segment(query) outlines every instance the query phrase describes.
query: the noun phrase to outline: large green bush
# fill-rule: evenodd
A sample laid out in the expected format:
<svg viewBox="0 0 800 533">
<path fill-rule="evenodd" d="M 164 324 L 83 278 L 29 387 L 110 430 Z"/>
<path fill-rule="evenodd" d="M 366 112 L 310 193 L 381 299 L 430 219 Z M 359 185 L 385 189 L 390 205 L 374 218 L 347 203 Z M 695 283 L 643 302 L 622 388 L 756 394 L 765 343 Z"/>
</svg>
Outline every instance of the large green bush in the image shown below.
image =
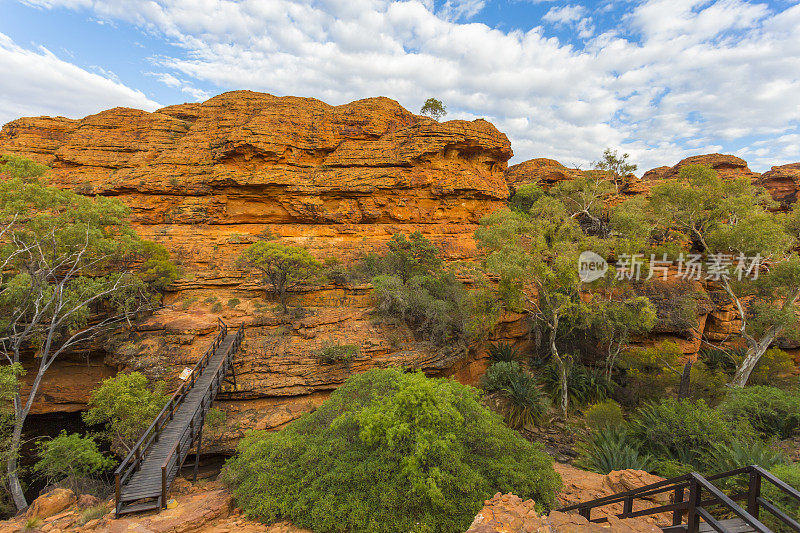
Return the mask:
<svg viewBox="0 0 800 533">
<path fill-rule="evenodd" d="M 104 436 L 111 441 L 113 451 L 120 455 L 125 455 L 137 441 L 170 398 L 164 391 L 165 383 L 157 382 L 151 388 L 146 376 L 138 372 L 126 374 L 121 373 L 114 377 L 103 380 L 100 386 L 91 392 L 88 411 L 83 414 L 84 421 L 89 425 L 105 424 Z"/>
<path fill-rule="evenodd" d="M 766 437 L 788 438 L 800 429 L 800 394 L 786 391 L 774 387 L 764 386 L 752 386 L 731 389 L 727 396 L 718 407 L 721 413 L 734 424 L 743 421 L 748 422 L 753 428 Z"/>
<path fill-rule="evenodd" d="M 715 445 L 731 444 L 741 438 L 749 437 L 752 432 L 746 423 L 738 427 L 732 427 L 720 413 L 710 407 L 703 401 L 678 400 L 670 398 L 645 405 L 636 412 L 629 423 L 628 434 L 639 450 L 662 460 L 670 460 L 693 466 L 698 469 L 704 468 L 709 454 Z"/>
<path fill-rule="evenodd" d="M 34 471 L 43 476 L 48 484 L 63 481 L 77 492 L 78 482 L 83 479 L 105 472 L 114 466 L 115 462 L 111 458 L 104 456 L 99 450 L 93 438 L 76 434 L 68 434 L 63 430 L 57 437 L 37 442 L 39 460 L 34 466 Z"/>
<path fill-rule="evenodd" d="M 769 501 L 775 504 L 788 515 L 794 519 L 800 522 L 800 503 L 790 497 L 769 482 L 762 481 L 762 495 Z M 800 463 L 778 465 L 771 469 L 771 473 L 786 483 L 795 488 L 800 488 Z M 762 511 L 761 517 L 763 522 L 774 531 L 777 533 L 793 533 L 793 530 L 769 513 Z"/>
<path fill-rule="evenodd" d="M 267 521 L 283 518 L 318 532 L 460 532 L 466 529 L 487 498 L 497 492 L 512 492 L 523 498 L 533 498 L 542 510 L 553 506 L 560 483 L 549 458 L 538 445 L 530 443 L 502 424 L 501 419 L 480 405 L 478 391 L 451 380 L 429 379 L 420 373 L 407 374 L 395 369 L 374 370 L 349 378 L 321 407 L 277 432 L 253 432 L 240 442 L 237 455 L 227 463 L 224 476 L 236 499 L 249 516 Z"/>
</svg>

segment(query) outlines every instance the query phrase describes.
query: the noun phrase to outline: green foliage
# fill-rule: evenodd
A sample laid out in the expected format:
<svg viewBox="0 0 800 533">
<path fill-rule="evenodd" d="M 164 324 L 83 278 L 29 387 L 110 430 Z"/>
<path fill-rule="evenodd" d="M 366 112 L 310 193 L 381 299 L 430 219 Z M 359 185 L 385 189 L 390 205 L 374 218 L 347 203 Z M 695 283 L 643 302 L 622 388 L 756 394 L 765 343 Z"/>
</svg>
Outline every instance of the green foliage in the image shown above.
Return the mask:
<svg viewBox="0 0 800 533">
<path fill-rule="evenodd" d="M 226 421 L 227 417 L 225 412 L 216 407 L 213 407 L 206 412 L 204 426 L 205 430 L 212 438 L 216 438 L 220 437 L 225 428 Z"/>
<path fill-rule="evenodd" d="M 419 232 L 413 232 L 409 238 L 401 234 L 395 234 L 388 244 L 388 251 L 384 256 L 369 256 L 367 269 L 377 274 L 372 280 L 376 311 L 385 317 L 405 323 L 413 331 L 417 338 L 429 341 L 436 345 L 462 348 L 478 337 L 493 323 L 494 309 L 481 290 L 468 291 L 452 272 L 444 269 L 442 260 L 438 256 L 438 249 Z"/>
<path fill-rule="evenodd" d="M 146 377 L 137 371 L 127 374 L 121 374 L 104 380 L 98 388 L 92 391 L 88 409 L 83 415 L 84 421 L 90 425 L 105 424 L 106 436 L 112 442 L 112 449 L 121 454 L 129 450 L 167 402 L 168 397 L 164 392 L 164 382 L 159 382 L 151 389 Z"/>
<path fill-rule="evenodd" d="M 238 503 L 249 516 L 268 522 L 283 518 L 320 533 L 347 531 L 355 533 L 458 532 L 466 530 L 486 498 L 499 491 L 534 499 L 543 510 L 553 507 L 560 482 L 549 457 L 540 449 L 503 425 L 499 418 L 480 405 L 477 391 L 451 380 L 429 379 L 420 373 L 407 374 L 395 369 L 373 370 L 350 378 L 315 411 L 291 423 L 283 431 L 251 433 L 240 442 L 237 455 L 228 462 L 223 475 Z"/>
<path fill-rule="evenodd" d="M 622 353 L 620 358 L 619 367 L 625 371 L 626 389 L 636 405 L 662 397 L 665 389 L 677 386 L 680 379 L 683 366 L 680 362 L 683 354 L 679 346 L 672 342 L 664 342 L 653 346 L 642 348 L 633 348 Z"/>
<path fill-rule="evenodd" d="M 758 465 L 768 470 L 775 466 L 787 462 L 784 454 L 758 439 L 739 440 L 728 443 L 718 443 L 714 445 L 707 463 L 709 472 L 724 472 L 751 465 Z"/>
<path fill-rule="evenodd" d="M 774 386 L 787 383 L 791 379 L 789 376 L 796 366 L 794 359 L 790 354 L 778 348 L 769 348 L 761 357 L 755 367 L 750 377 L 749 383 L 753 385 L 770 385 Z"/>
<path fill-rule="evenodd" d="M 328 364 L 345 363 L 350 361 L 360 354 L 360 348 L 358 345 L 350 344 L 324 343 L 322 347 L 316 353 L 316 355 L 323 363 Z"/>
<path fill-rule="evenodd" d="M 537 184 L 527 184 L 519 187 L 516 190 L 509 200 L 509 206 L 512 210 L 525 213 L 546 193 Z"/>
<path fill-rule="evenodd" d="M 567 388 L 570 401 L 579 405 L 584 405 L 601 401 L 608 397 L 613 391 L 613 384 L 600 369 L 587 367 L 573 362 L 567 366 Z M 558 373 L 558 367 L 551 363 L 544 367 L 541 375 L 545 388 L 551 395 L 554 399 L 561 397 L 562 385 Z"/>
<path fill-rule="evenodd" d="M 589 406 L 586 410 L 585 415 L 586 423 L 589 428 L 596 431 L 606 428 L 618 428 L 624 426 L 624 416 L 621 406 L 616 402 L 610 399 L 607 399 Z"/>
<path fill-rule="evenodd" d="M 26 158 L 10 155 L 4 155 L 0 157 L 0 174 L 5 175 L 6 177 L 30 180 L 44 176 L 49 169 L 47 166 L 38 164 Z"/>
<path fill-rule="evenodd" d="M 699 360 L 692 364 L 690 371 L 690 384 L 689 397 L 696 400 L 703 399 L 712 406 L 718 404 L 727 394 L 729 389 L 728 384 L 730 377 L 727 373 L 721 370 L 711 370 L 703 361 Z"/>
<path fill-rule="evenodd" d="M 229 308 L 235 308 L 242 302 L 237 298 L 232 298 L 228 300 L 227 304 Z"/>
<path fill-rule="evenodd" d="M 610 148 L 605 148 L 602 159 L 593 164 L 594 169 L 605 171 L 611 174 L 618 191 L 620 190 L 625 178 L 637 170 L 637 165 L 628 162 L 629 154 L 624 153 L 620 157 L 617 151 Z"/>
<path fill-rule="evenodd" d="M 508 362 L 518 360 L 520 359 L 521 355 L 518 349 L 512 343 L 502 343 L 498 344 L 494 344 L 489 347 L 489 357 L 492 362 Z"/>
<path fill-rule="evenodd" d="M 437 121 L 444 117 L 447 113 L 445 105 L 439 100 L 435 98 L 428 98 L 420 109 L 420 114 L 427 115 Z"/>
<path fill-rule="evenodd" d="M 651 471 L 653 464 L 652 458 L 648 455 L 643 455 L 629 440 L 623 427 L 603 427 L 592 432 L 588 439 L 581 443 L 578 448 L 580 456 L 577 464 L 583 468 L 602 474 L 607 474 L 614 470 L 634 469 L 647 471 Z"/>
<path fill-rule="evenodd" d="M 310 283 L 319 279 L 322 268 L 322 263 L 311 255 L 307 250 L 301 247 L 282 244 L 266 240 L 262 240 L 248 246 L 238 258 L 237 264 L 241 267 L 257 271 L 262 278 L 265 291 L 279 300 L 285 313 L 287 309 L 287 293 L 301 285 Z"/>
<path fill-rule="evenodd" d="M 628 424 L 628 434 L 633 444 L 641 451 L 656 457 L 694 466 L 699 469 L 706 465 L 707 455 L 716 445 L 730 445 L 738 439 L 749 436 L 747 427 L 738 428 L 731 426 L 721 414 L 707 405 L 704 401 L 678 400 L 670 398 L 642 406 L 634 415 Z"/>
<path fill-rule="evenodd" d="M 762 482 L 762 494 L 764 498 L 774 504 L 788 515 L 798 521 L 800 521 L 800 503 L 770 483 L 766 482 Z M 796 489 L 800 488 L 800 463 L 787 464 L 777 465 L 770 470 L 772 474 Z M 773 531 L 777 533 L 795 533 L 794 531 L 769 513 L 762 512 L 761 517 L 763 522 Z"/>
<path fill-rule="evenodd" d="M 765 437 L 775 437 L 784 439 L 800 432 L 800 395 L 795 393 L 768 386 L 750 386 L 741 389 L 737 388 L 731 389 L 718 408 L 722 415 L 733 423 L 746 422 Z"/>
<path fill-rule="evenodd" d="M 34 471 L 46 478 L 48 484 L 67 480 L 67 484 L 73 484 L 83 478 L 95 476 L 112 468 L 115 463 L 113 459 L 105 456 L 98 450 L 96 442 L 91 437 L 78 434 L 68 434 L 63 430 L 58 436 L 52 439 L 39 441 L 37 444 L 39 460 L 34 466 Z"/>
<path fill-rule="evenodd" d="M 481 387 L 488 392 L 493 392 L 502 390 L 508 386 L 516 376 L 520 375 L 524 372 L 517 361 L 501 361 L 491 364 L 485 373 L 481 378 Z"/>
<path fill-rule="evenodd" d="M 506 423 L 512 428 L 517 429 L 538 422 L 545 416 L 550 405 L 550 401 L 548 397 L 543 391 L 537 379 L 529 373 L 523 372 L 512 376 L 501 390 L 507 401 L 507 409 L 505 415 Z"/>
<path fill-rule="evenodd" d="M 213 313 L 221 313 L 223 310 L 223 306 L 221 302 L 216 302 L 211 306 L 210 311 Z"/>
<path fill-rule="evenodd" d="M 598 296 L 592 299 L 591 330 L 592 334 L 606 345 L 607 354 L 606 359 L 607 375 L 610 376 L 619 355 L 628 344 L 633 336 L 647 333 L 654 327 L 657 321 L 657 312 L 650 299 L 644 296 L 624 297 L 615 298 Z"/>
</svg>

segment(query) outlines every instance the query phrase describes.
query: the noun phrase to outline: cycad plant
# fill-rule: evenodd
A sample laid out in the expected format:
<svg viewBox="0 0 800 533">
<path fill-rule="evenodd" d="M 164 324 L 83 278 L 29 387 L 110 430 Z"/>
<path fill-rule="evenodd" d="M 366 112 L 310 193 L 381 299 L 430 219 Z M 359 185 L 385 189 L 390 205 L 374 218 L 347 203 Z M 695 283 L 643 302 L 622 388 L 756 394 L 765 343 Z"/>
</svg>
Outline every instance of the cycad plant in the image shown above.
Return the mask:
<svg viewBox="0 0 800 533">
<path fill-rule="evenodd" d="M 510 343 L 501 343 L 499 344 L 495 344 L 490 346 L 488 351 L 490 360 L 494 362 L 510 362 L 520 360 L 520 351 Z"/>
<path fill-rule="evenodd" d="M 628 439 L 625 429 L 621 427 L 604 427 L 593 432 L 578 448 L 580 455 L 577 464 L 583 468 L 602 474 L 607 474 L 614 470 L 632 469 L 650 471 L 653 465 L 653 460 L 651 456 L 641 453 Z"/>
<path fill-rule="evenodd" d="M 533 424 L 541 420 L 547 412 L 550 403 L 548 396 L 544 393 L 535 377 L 527 373 L 520 373 L 513 377 L 502 390 L 508 401 L 508 405 L 506 413 L 506 423 L 511 427 L 517 429 L 529 424 Z"/>
</svg>

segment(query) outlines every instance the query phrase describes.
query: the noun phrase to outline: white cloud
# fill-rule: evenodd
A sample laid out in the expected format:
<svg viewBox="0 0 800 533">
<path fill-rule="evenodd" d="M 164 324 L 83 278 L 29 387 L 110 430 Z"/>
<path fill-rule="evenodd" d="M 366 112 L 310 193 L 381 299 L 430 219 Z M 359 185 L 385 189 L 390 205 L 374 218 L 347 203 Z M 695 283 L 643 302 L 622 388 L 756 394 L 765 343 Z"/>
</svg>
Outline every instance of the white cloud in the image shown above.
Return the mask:
<svg viewBox="0 0 800 533">
<path fill-rule="evenodd" d="M 127 0 L 27 0 L 35 5 L 90 9 L 94 16 L 114 21 L 123 20 L 161 34 L 184 49 L 185 53 L 159 59 L 160 66 L 171 72 L 184 91 L 193 84 L 211 84 L 223 90 L 244 88 L 282 94 L 313 96 L 335 104 L 375 95 L 390 96 L 414 111 L 431 95 L 444 100 L 453 117 L 486 117 L 510 136 L 518 161 L 541 155 L 585 165 L 610 145 L 628 151 L 645 168 L 673 162 L 692 153 L 701 153 L 761 140 L 788 139 L 752 149 L 756 167 L 791 157 L 800 123 L 800 4 L 775 13 L 763 4 L 734 0 L 645 0 L 633 5 L 619 27 L 596 35 L 588 10 L 579 6 L 553 7 L 544 22 L 569 25 L 586 44 L 581 50 L 546 35 L 544 29 L 505 32 L 480 24 L 459 22 L 483 7 L 483 0 L 451 0 L 435 13 L 433 0 L 318 0 L 312 3 L 295 0 L 201 0 L 161 0 L 131 3 Z"/>
<path fill-rule="evenodd" d="M 0 77 L 0 124 L 23 116 L 56 115 L 78 118 L 116 106 L 126 106 L 150 110 L 158 108 L 159 104 L 149 99 L 142 93 L 120 83 L 113 75 L 98 68 L 99 73 L 90 72 L 60 59 L 46 49 L 28 50 L 17 45 L 7 36 L 0 32 L 0 72 L 9 73 Z"/>
</svg>

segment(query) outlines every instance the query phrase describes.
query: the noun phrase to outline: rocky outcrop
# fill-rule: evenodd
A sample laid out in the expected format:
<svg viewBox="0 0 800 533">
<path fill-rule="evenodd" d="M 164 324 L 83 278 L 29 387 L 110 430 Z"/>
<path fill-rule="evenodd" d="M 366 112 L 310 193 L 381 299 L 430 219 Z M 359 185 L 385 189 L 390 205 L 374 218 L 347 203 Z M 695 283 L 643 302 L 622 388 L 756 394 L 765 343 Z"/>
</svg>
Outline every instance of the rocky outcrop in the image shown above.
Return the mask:
<svg viewBox="0 0 800 533">
<path fill-rule="evenodd" d="M 82 409 L 94 385 L 118 369 L 135 369 L 171 383 L 184 366 L 191 366 L 207 348 L 220 317 L 233 326 L 246 325 L 246 345 L 236 364 L 238 391 L 227 396 L 228 428 L 217 449 L 230 451 L 233 441 L 248 428 L 278 428 L 312 408 L 351 374 L 376 366 L 401 365 L 437 374 L 478 375 L 482 363 L 463 353 L 433 349 L 416 341 L 405 328 L 378 323 L 371 315 L 370 287 L 345 283 L 311 286 L 293 295 L 291 316 L 278 312 L 276 303 L 267 300 L 256 279 L 235 267 L 234 260 L 247 245 L 270 233 L 284 243 L 304 246 L 320 259 L 340 259 L 345 267 L 367 253 L 381 250 L 394 233 L 420 230 L 451 259 L 471 259 L 477 254 L 472 235 L 480 217 L 503 205 L 509 191 L 503 175 L 512 152 L 508 138 L 484 120 L 439 122 L 412 114 L 390 99 L 372 98 L 334 107 L 310 98 L 278 97 L 245 90 L 220 95 L 202 103 L 171 106 L 152 113 L 119 107 L 78 120 L 55 117 L 24 118 L 6 124 L 0 132 L 0 153 L 21 155 L 52 167 L 50 182 L 85 194 L 115 197 L 130 207 L 135 228 L 144 237 L 166 245 L 184 274 L 165 295 L 165 308 L 141 323 L 130 337 L 106 339 L 85 353 L 63 359 L 64 370 L 53 383 L 45 383 L 33 413 Z M 324 364 L 314 354 L 326 343 L 359 344 L 361 354 L 348 364 Z"/>
<path fill-rule="evenodd" d="M 672 167 L 663 166 L 652 169 L 644 173 L 642 177 L 642 181 L 655 181 L 676 178 L 681 168 L 690 165 L 700 165 L 707 166 L 715 170 L 721 178 L 728 179 L 742 177 L 757 178 L 759 174 L 751 171 L 748 166 L 745 160 L 735 156 L 726 154 L 707 154 L 688 157 L 682 160 Z"/>
<path fill-rule="evenodd" d="M 498 493 L 485 502 L 485 506 L 479 513 L 466 533 L 570 533 L 579 531 L 589 533 L 660 533 L 661 529 L 642 519 L 633 518 L 621 519 L 612 516 L 603 524 L 593 523 L 575 513 L 563 513 L 555 510 L 546 515 L 538 515 L 533 500 L 523 500 L 515 495 Z"/>
<path fill-rule="evenodd" d="M 797 202 L 800 189 L 800 162 L 779 166 L 774 166 L 758 178 L 758 184 L 762 186 L 769 191 L 773 199 L 780 204 L 781 209 L 788 210 Z"/>
<path fill-rule="evenodd" d="M 567 168 L 557 161 L 545 158 L 535 158 L 509 167 L 505 173 L 505 179 L 508 185 L 512 190 L 516 190 L 519 186 L 529 184 L 535 184 L 545 189 L 547 189 L 563 181 L 568 181 L 580 176 L 582 170 Z"/>
</svg>

